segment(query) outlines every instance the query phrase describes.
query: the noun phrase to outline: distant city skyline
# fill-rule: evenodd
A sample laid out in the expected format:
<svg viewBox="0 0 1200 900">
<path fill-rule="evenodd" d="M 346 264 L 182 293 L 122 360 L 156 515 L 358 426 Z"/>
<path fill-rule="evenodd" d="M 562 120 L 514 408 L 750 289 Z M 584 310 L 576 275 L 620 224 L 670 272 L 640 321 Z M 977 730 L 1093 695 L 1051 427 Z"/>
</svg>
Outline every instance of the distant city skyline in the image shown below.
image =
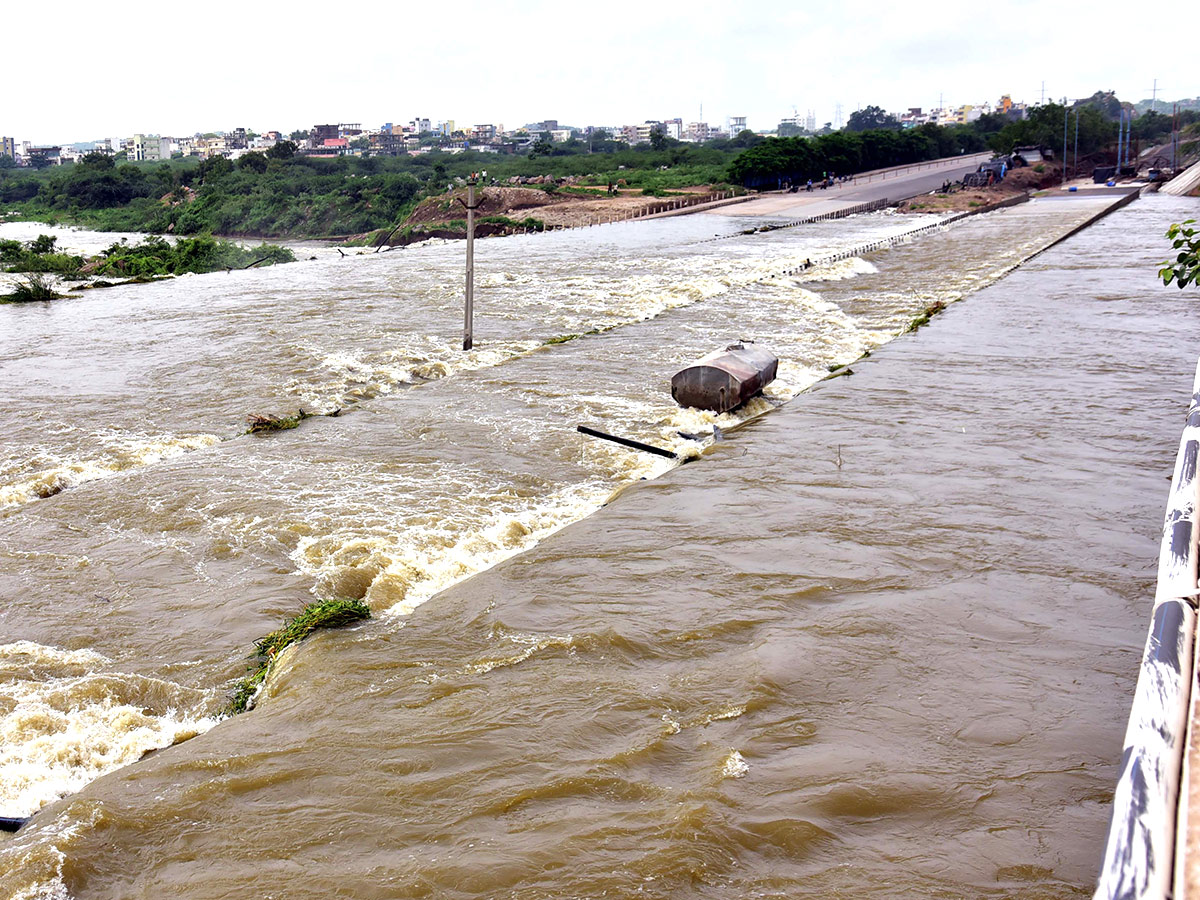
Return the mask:
<svg viewBox="0 0 1200 900">
<path fill-rule="evenodd" d="M 772 129 L 781 119 L 813 110 L 818 127 L 870 104 L 892 111 L 995 102 L 1002 93 L 1033 105 L 1042 99 L 1076 99 L 1106 89 L 1133 103 L 1149 97 L 1156 78 L 1162 100 L 1200 95 L 1200 79 L 1185 54 L 1163 52 L 1163 45 L 1148 38 L 1131 43 L 1112 28 L 1122 13 L 1115 3 L 1094 4 L 1086 13 L 1018 0 L 978 18 L 969 7 L 937 0 L 919 9 L 866 1 L 842 20 L 811 4 L 753 1 L 734 6 L 709 2 L 639 4 L 615 0 L 596 13 L 533 0 L 458 4 L 449 18 L 439 9 L 365 3 L 334 10 L 326 4 L 295 2 L 283 13 L 263 5 L 211 0 L 201 8 L 162 7 L 145 16 L 126 17 L 104 7 L 68 0 L 47 13 L 27 4 L 5 13 L 10 35 L 52 34 L 52 40 L 15 40 L 5 47 L 6 99 L 0 110 L 0 133 L 38 144 L 67 144 L 141 132 L 177 135 L 244 128 L 292 130 L 323 122 L 401 123 L 418 116 L 511 128 L 550 117 L 575 126 L 624 124 L 672 117 L 718 124 L 743 115 L 754 130 Z"/>
</svg>

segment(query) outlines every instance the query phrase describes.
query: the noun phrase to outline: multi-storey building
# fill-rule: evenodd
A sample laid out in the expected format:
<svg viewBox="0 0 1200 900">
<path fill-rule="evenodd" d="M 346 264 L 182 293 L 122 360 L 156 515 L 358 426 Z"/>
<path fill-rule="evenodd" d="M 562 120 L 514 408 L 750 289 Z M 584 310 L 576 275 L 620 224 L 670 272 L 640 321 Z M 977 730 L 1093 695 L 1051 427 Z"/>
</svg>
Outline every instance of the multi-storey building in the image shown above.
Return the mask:
<svg viewBox="0 0 1200 900">
<path fill-rule="evenodd" d="M 126 149 L 129 160 L 134 161 L 155 161 L 163 159 L 162 148 L 162 138 L 156 134 L 148 135 L 137 133 L 126 144 Z M 169 159 L 169 150 L 167 155 Z"/>
<path fill-rule="evenodd" d="M 323 147 L 324 141 L 331 139 L 335 139 L 339 137 L 339 126 L 336 124 L 325 124 L 323 125 L 314 125 L 309 133 L 309 145 L 313 148 Z"/>
</svg>

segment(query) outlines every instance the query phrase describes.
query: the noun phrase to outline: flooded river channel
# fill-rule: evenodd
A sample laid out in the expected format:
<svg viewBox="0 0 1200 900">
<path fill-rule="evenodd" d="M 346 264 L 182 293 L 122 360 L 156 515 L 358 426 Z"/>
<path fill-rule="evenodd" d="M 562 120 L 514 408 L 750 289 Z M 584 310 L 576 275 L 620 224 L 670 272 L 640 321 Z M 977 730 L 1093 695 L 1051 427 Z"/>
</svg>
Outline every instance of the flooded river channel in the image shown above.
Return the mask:
<svg viewBox="0 0 1200 900">
<path fill-rule="evenodd" d="M 1154 283 L 1166 225 L 1194 214 L 1194 200 L 1146 197 L 1025 263 L 1113 200 L 1044 199 L 937 228 L 890 247 L 787 275 L 805 263 L 938 221 L 884 212 L 748 235 L 742 230 L 771 221 L 709 214 L 478 242 L 475 350 L 462 352 L 461 243 L 350 256 L 304 247 L 297 264 L 94 291 L 51 304 L 0 306 L 0 816 L 37 815 L 19 834 L 0 836 L 0 896 L 29 898 L 930 897 L 1080 897 L 1091 891 L 1146 619 L 1165 492 L 1197 350 L 1194 301 Z M 669 376 L 692 359 L 736 339 L 756 340 L 780 355 L 780 378 L 744 410 L 719 416 L 674 406 Z M 256 641 L 314 598 L 361 597 L 375 617 L 353 628 L 320 634 L 284 654 L 253 711 L 228 719 L 221 713 Z M 581 436 L 578 423 L 670 448 L 695 460 L 686 466 Z M 293 414 L 299 408 L 322 415 L 280 434 L 244 434 L 248 414 Z M 892 342 L 934 301 L 953 304 L 929 326 Z M 60 246 L 104 246 L 107 236 L 59 231 Z M 855 371 L 802 394 L 838 364 Z M 6 224 L 0 238 L 40 230 Z"/>
</svg>

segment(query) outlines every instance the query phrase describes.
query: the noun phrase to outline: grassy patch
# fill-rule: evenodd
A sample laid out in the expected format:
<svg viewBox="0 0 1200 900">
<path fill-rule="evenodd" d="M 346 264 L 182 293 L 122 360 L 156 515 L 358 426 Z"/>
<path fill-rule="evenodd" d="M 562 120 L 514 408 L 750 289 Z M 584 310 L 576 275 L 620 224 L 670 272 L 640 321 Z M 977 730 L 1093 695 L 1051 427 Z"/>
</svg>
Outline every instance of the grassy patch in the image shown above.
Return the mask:
<svg viewBox="0 0 1200 900">
<path fill-rule="evenodd" d="M 492 224 L 501 225 L 514 228 L 524 228 L 533 231 L 545 231 L 545 221 L 532 217 L 527 217 L 522 220 L 515 220 L 509 217 L 501 215 L 485 216 L 479 220 L 481 224 Z"/>
<path fill-rule="evenodd" d="M 232 693 L 227 711 L 233 715 L 248 710 L 251 699 L 265 680 L 275 659 L 288 646 L 303 640 L 316 629 L 339 627 L 371 616 L 369 607 L 360 600 L 346 599 L 335 599 L 315 602 L 308 605 L 295 617 L 287 621 L 280 627 L 255 643 L 255 651 L 250 673 L 238 682 Z"/>
<path fill-rule="evenodd" d="M 17 284 L 11 292 L 0 296 L 0 301 L 12 303 L 49 301 L 60 298 L 64 295 L 57 294 L 40 273 L 29 276 L 26 282 Z"/>
<path fill-rule="evenodd" d="M 940 300 L 932 303 L 925 307 L 921 314 L 914 318 L 905 329 L 905 333 L 914 332 L 931 321 L 932 316 L 946 309 L 946 303 Z"/>
<path fill-rule="evenodd" d="M 552 337 L 546 340 L 542 346 L 547 346 L 563 344 L 580 338 L 586 336 L 600 334 L 609 329 L 606 329 L 597 327 L 582 333 L 573 333 Z"/>
</svg>

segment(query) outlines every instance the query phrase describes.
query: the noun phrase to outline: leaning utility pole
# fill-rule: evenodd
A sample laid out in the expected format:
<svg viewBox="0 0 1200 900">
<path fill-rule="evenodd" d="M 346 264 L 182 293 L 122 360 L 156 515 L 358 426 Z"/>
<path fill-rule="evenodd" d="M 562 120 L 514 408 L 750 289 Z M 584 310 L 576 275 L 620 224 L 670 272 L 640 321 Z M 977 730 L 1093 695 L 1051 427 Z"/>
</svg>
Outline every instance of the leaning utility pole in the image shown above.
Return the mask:
<svg viewBox="0 0 1200 900">
<path fill-rule="evenodd" d="M 463 350 L 468 351 L 473 348 L 473 273 L 474 215 L 476 207 L 475 188 L 481 174 L 486 177 L 486 172 L 483 173 L 470 173 L 467 180 L 468 192 L 467 202 L 463 204 L 467 212 L 466 261 L 465 294 L 465 314 Z"/>
</svg>

